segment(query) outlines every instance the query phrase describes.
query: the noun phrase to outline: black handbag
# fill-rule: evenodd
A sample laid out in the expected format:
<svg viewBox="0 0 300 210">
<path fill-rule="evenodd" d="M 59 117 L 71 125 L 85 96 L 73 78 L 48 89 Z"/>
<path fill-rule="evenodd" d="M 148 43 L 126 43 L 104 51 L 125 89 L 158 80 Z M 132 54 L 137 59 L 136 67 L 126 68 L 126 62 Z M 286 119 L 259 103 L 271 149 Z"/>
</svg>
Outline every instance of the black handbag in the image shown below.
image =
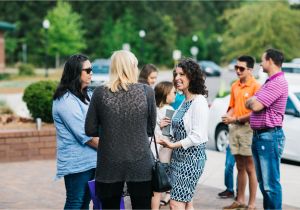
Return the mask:
<svg viewBox="0 0 300 210">
<path fill-rule="evenodd" d="M 156 155 L 155 161 L 154 165 L 152 169 L 152 183 L 153 191 L 158 192 L 164 192 L 168 191 L 172 188 L 167 174 L 166 171 L 165 163 L 161 163 L 159 159 L 159 155 L 157 147 L 156 140 L 154 133 L 155 125 L 149 124 L 151 125 L 147 125 L 147 132 L 150 137 L 151 135 L 151 138 L 150 145 L 154 139 Z M 145 86 L 144 85 L 144 90 L 146 95 L 148 107 L 148 119 L 148 123 L 152 122 L 149 118 L 150 118 L 152 111 L 150 104 L 150 100 L 148 94 L 147 94 Z"/>
<path fill-rule="evenodd" d="M 156 156 L 155 163 L 152 169 L 152 183 L 153 191 L 158 192 L 165 192 L 171 190 L 172 187 L 170 183 L 169 178 L 166 172 L 166 170 L 165 163 L 161 163 L 159 159 L 159 156 L 157 147 L 156 143 L 155 134 L 153 137 L 155 146 Z M 152 143 L 152 138 L 151 141 Z"/>
</svg>

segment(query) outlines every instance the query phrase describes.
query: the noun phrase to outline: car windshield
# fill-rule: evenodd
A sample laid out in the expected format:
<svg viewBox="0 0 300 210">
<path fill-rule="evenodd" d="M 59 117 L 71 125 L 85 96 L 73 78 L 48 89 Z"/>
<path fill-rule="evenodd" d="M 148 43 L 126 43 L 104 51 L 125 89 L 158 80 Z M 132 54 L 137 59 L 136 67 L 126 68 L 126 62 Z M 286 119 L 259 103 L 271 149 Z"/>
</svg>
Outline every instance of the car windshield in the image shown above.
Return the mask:
<svg viewBox="0 0 300 210">
<path fill-rule="evenodd" d="M 200 61 L 200 65 L 207 67 L 211 67 L 217 69 L 219 69 L 219 66 L 213 62 L 205 61 L 201 62 Z"/>
<path fill-rule="evenodd" d="M 99 66 L 101 65 L 94 65 L 93 68 L 93 73 L 100 74 L 108 74 L 109 72 L 109 66 L 105 65 Z"/>
<path fill-rule="evenodd" d="M 93 69 L 93 73 L 96 74 L 108 74 L 109 72 L 110 64 L 110 60 L 108 59 L 97 59 L 92 63 Z"/>
<path fill-rule="evenodd" d="M 300 73 L 300 68 L 296 67 L 282 67 L 282 69 L 284 72 L 291 73 Z"/>
</svg>

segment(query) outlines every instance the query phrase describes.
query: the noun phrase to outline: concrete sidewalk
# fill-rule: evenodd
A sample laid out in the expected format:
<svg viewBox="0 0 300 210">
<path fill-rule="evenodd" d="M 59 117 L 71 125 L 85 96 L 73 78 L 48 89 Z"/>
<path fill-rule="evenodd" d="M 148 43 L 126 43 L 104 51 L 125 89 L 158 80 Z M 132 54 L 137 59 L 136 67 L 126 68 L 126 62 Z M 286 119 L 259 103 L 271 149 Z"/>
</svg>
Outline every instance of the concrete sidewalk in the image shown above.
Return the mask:
<svg viewBox="0 0 300 210">
<path fill-rule="evenodd" d="M 54 182 L 55 170 L 55 160 L 46 160 L 42 161 L 35 161 L 8 163 L 0 163 L 0 209 L 63 209 L 65 197 L 65 192 L 63 179 Z M 230 204 L 233 200 L 229 199 L 219 199 L 216 194 L 224 189 L 223 182 L 224 162 L 225 154 L 207 150 L 208 160 L 205 167 L 205 171 L 199 182 L 194 199 L 194 203 L 195 209 L 222 209 L 223 206 Z M 282 164 L 282 173 L 283 197 L 284 209 L 300 209 L 299 193 L 300 191 L 300 167 Z M 257 205 L 258 209 L 262 209 L 262 204 L 261 195 L 258 188 Z M 127 209 L 130 209 L 129 198 L 125 197 Z M 168 207 L 163 208 L 168 210 Z"/>
</svg>

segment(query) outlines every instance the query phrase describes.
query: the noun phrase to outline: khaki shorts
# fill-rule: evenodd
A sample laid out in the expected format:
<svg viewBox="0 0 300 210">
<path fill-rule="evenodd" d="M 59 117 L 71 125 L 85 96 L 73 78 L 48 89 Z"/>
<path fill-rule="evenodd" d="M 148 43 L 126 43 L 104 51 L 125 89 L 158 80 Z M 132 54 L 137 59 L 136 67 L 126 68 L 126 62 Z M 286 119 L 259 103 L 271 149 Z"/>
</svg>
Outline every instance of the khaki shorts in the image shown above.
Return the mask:
<svg viewBox="0 0 300 210">
<path fill-rule="evenodd" d="M 229 127 L 229 141 L 231 153 L 234 155 L 251 156 L 252 156 L 252 151 L 251 149 L 253 132 L 248 122 L 245 124 L 230 124 Z"/>
</svg>

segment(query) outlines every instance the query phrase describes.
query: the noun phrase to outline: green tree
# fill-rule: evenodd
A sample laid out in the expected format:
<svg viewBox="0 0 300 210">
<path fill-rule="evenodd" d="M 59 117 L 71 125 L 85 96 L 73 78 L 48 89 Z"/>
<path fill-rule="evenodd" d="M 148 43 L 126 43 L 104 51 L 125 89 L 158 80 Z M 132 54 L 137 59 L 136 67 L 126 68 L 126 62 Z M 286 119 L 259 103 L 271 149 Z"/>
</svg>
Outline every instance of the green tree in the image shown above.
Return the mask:
<svg viewBox="0 0 300 210">
<path fill-rule="evenodd" d="M 108 17 L 106 22 L 104 23 L 101 35 L 99 38 L 101 47 L 103 53 L 101 54 L 105 57 L 109 57 L 112 53 L 113 51 L 122 49 L 122 44 L 126 43 L 130 44 L 131 49 L 135 54 L 137 51 L 138 31 L 136 27 L 134 16 L 132 14 L 130 9 L 126 9 L 124 15 L 115 21 L 114 22 L 111 16 Z"/>
<path fill-rule="evenodd" d="M 198 49 L 197 60 L 201 60 L 206 59 L 207 55 L 207 41 L 202 31 L 197 31 L 199 32 L 196 32 L 187 36 L 181 37 L 180 37 L 177 45 L 179 50 L 181 50 L 184 57 L 192 57 L 190 50 L 192 46 L 196 46 Z M 194 36 L 198 37 L 197 38 L 197 40 L 193 41 L 192 38 Z"/>
<path fill-rule="evenodd" d="M 172 51 L 176 48 L 177 28 L 174 22 L 170 16 L 168 15 L 162 15 L 160 16 L 155 16 L 159 19 L 157 21 L 153 22 L 150 28 L 153 28 L 147 34 L 145 41 L 146 41 L 146 48 L 148 44 L 148 53 L 152 53 L 152 56 L 148 54 L 147 57 L 151 58 L 150 63 L 154 61 L 160 64 L 171 65 L 172 63 Z"/>
<path fill-rule="evenodd" d="M 9 63 L 15 62 L 14 61 L 14 53 L 17 48 L 18 41 L 16 37 L 12 35 L 14 34 L 10 32 L 6 32 L 5 35 L 5 49 L 6 57 Z"/>
<path fill-rule="evenodd" d="M 53 56 L 61 55 L 65 56 L 80 52 L 86 48 L 84 37 L 85 31 L 82 24 L 81 17 L 78 13 L 74 12 L 73 11 L 71 6 L 68 2 L 58 1 L 56 7 L 49 11 L 46 17 L 50 22 L 50 26 L 48 30 L 48 53 Z M 46 40 L 46 33 L 43 29 L 43 35 Z"/>
<path fill-rule="evenodd" d="M 223 36 L 223 40 L 221 48 L 223 53 L 223 59 L 228 61 L 242 54 L 249 54 L 254 56 L 259 60 L 263 51 L 268 48 L 276 48 L 282 50 L 288 60 L 299 55 L 300 43 L 300 15 L 299 11 L 290 9 L 288 3 L 280 2 L 254 2 L 256 3 L 246 4 L 237 9 L 227 10 L 221 19 L 227 22 Z"/>
<path fill-rule="evenodd" d="M 108 16 L 106 22 L 104 22 L 100 35 L 101 36 L 97 36 L 98 38 L 97 42 L 99 43 L 98 46 L 101 46 L 95 49 L 98 51 L 98 56 L 100 56 L 106 58 L 110 57 L 112 53 L 115 49 L 114 48 L 115 43 L 111 36 L 112 36 L 113 32 L 113 20 L 111 16 Z"/>
<path fill-rule="evenodd" d="M 53 7 L 57 3 L 53 1 L 42 1 L 38 2 L 34 1 L 0 1 L 0 9 L 1 7 L 0 19 L 8 22 L 13 23 L 16 25 L 15 31 L 13 33 L 13 37 L 15 37 L 17 45 L 13 54 L 7 53 L 8 59 L 10 61 L 22 60 L 21 51 L 22 53 L 22 44 L 27 44 L 28 54 L 28 62 L 30 63 L 41 64 L 45 59 L 41 59 L 44 54 L 44 49 L 40 46 L 42 46 L 40 30 L 42 26 L 42 21 L 46 14 L 47 10 Z"/>
<path fill-rule="evenodd" d="M 72 6 L 69 10 L 62 10 L 55 14 L 60 25 L 55 31 L 56 35 L 54 41 L 59 44 L 50 50 L 51 56 L 48 58 L 54 61 L 55 51 L 63 50 L 67 44 L 70 48 L 75 49 L 67 38 L 71 38 L 79 32 L 85 31 L 84 36 L 85 39 L 80 39 L 74 42 L 80 44 L 84 43 L 87 47 L 79 49 L 92 58 L 109 57 L 113 50 L 120 49 L 123 41 L 130 43 L 132 52 L 135 52 L 140 61 L 158 64 L 167 64 L 171 58 L 171 53 L 174 48 L 174 38 L 178 47 L 182 39 L 186 38 L 190 42 L 190 36 L 199 32 L 203 33 L 205 45 L 200 44 L 199 48 L 204 47 L 203 58 L 208 59 L 214 59 L 219 56 L 219 48 L 219 44 L 215 41 L 214 34 L 220 34 L 224 28 L 223 22 L 217 22 L 219 16 L 222 15 L 224 10 L 238 7 L 244 2 L 250 0 L 232 1 L 179 1 L 171 0 L 169 1 L 63 1 Z M 45 38 L 41 32 L 42 23 L 47 14 L 53 11 L 53 8 L 57 8 L 59 3 L 56 1 L 0 1 L 0 9 L 1 7 L 0 19 L 13 23 L 18 25 L 15 32 L 17 41 L 17 45 L 13 53 L 13 60 L 9 52 L 8 57 L 13 63 L 18 57 L 21 61 L 22 44 L 26 44 L 28 51 L 28 62 L 37 65 L 43 64 L 45 51 L 44 45 Z M 72 25 L 76 25 L 76 18 L 70 18 L 69 21 L 65 21 L 65 17 L 75 13 L 71 11 L 74 11 L 81 16 L 79 30 L 68 30 Z M 143 40 L 138 36 L 138 32 L 142 29 L 146 31 L 146 36 Z M 171 34 L 167 29 L 166 33 L 162 30 L 165 26 L 174 34 Z M 118 34 L 122 34 L 121 42 L 114 38 L 118 38 Z M 126 22 L 131 22 L 130 28 L 126 27 Z M 51 45 L 50 35 L 51 27 L 49 28 L 49 44 Z M 67 55 L 78 51 L 78 48 L 72 52 L 68 52 Z M 50 19 L 52 28 L 55 23 Z M 67 28 L 68 32 L 62 33 Z M 127 30 L 120 33 L 121 29 Z M 199 54 L 199 60 L 203 56 Z"/>
</svg>

